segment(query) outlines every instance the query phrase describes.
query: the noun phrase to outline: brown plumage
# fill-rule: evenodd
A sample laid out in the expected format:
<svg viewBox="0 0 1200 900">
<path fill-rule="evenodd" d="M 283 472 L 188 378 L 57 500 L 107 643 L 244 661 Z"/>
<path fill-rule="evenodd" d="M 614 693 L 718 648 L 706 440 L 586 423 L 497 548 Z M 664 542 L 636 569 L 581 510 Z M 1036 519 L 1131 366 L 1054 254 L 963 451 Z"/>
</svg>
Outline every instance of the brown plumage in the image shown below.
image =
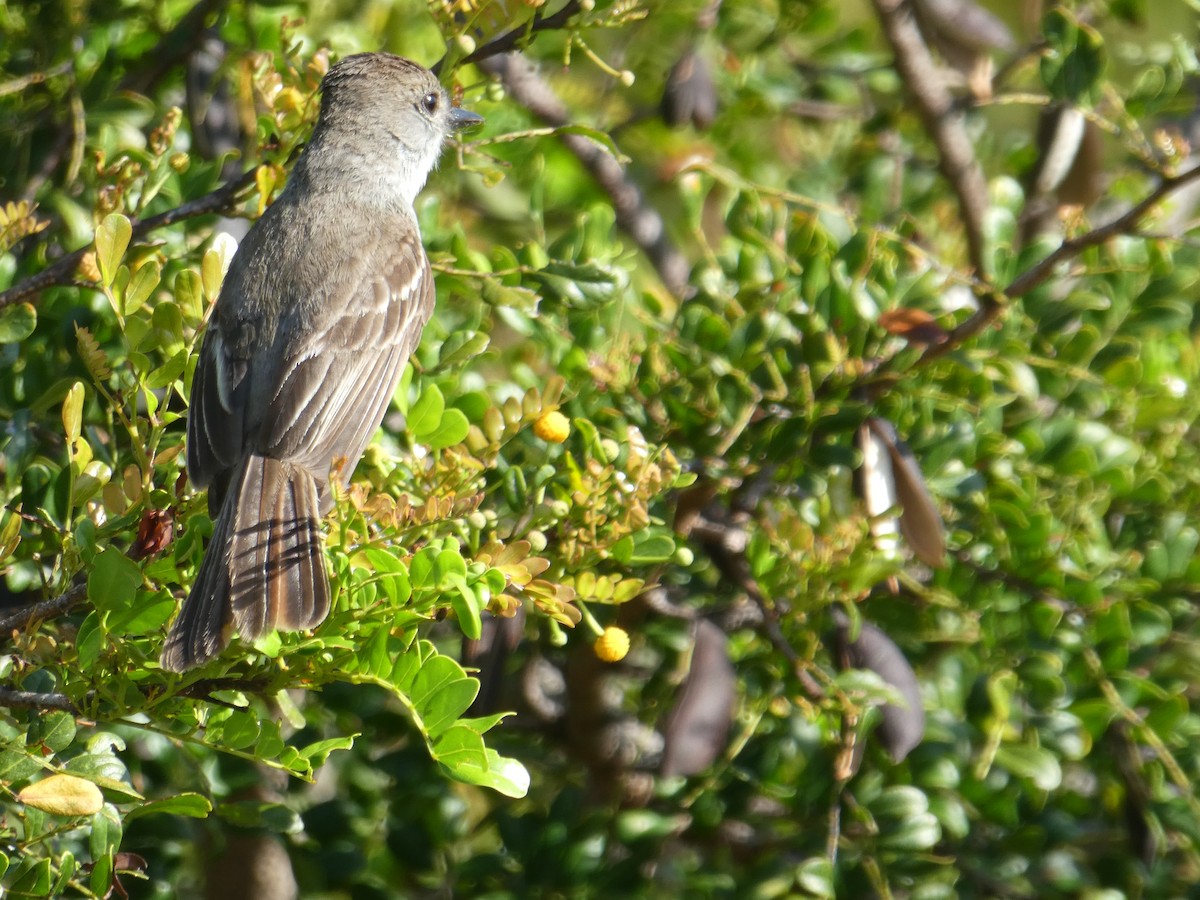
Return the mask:
<svg viewBox="0 0 1200 900">
<path fill-rule="evenodd" d="M 208 487 L 214 532 L 192 589 L 168 635 L 161 660 L 164 669 L 182 672 L 218 654 L 228 642 L 230 625 L 249 641 L 273 629 L 300 630 L 316 627 L 329 613 L 330 596 L 319 523 L 333 502 L 328 476 L 336 463 L 346 481 L 377 427 L 434 305 L 433 281 L 411 205 L 452 130 L 482 121 L 476 115 L 454 108 L 430 71 L 388 54 L 361 54 L 344 59 L 330 70 L 322 84 L 323 100 L 317 127 L 284 192 L 248 233 L 233 260 L 209 324 L 193 380 L 187 432 L 188 477 L 196 487 Z"/>
</svg>

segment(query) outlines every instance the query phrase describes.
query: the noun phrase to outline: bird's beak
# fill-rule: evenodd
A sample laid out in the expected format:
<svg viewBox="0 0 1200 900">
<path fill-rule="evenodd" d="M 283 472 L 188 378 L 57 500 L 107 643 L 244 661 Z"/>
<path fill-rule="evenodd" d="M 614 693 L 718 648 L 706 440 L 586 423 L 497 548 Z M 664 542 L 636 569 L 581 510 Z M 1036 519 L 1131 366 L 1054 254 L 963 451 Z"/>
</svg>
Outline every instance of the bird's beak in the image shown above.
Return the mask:
<svg viewBox="0 0 1200 900">
<path fill-rule="evenodd" d="M 484 121 L 483 117 L 466 109 L 459 107 L 452 107 L 450 114 L 450 122 L 452 130 L 458 131 L 474 127 L 483 123 Z"/>
</svg>

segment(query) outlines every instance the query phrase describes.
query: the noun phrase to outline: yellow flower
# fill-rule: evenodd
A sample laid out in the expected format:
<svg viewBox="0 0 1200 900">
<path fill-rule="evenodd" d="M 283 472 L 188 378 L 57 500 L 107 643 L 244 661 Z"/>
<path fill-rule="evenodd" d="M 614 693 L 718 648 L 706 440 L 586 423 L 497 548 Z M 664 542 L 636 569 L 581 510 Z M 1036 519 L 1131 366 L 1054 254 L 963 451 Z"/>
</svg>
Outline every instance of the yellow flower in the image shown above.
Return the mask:
<svg viewBox="0 0 1200 900">
<path fill-rule="evenodd" d="M 603 633 L 595 641 L 593 648 L 598 658 L 605 662 L 617 662 L 623 659 L 629 651 L 630 641 L 628 633 L 619 627 L 611 626 L 604 629 Z"/>
<path fill-rule="evenodd" d="M 556 410 L 543 412 L 535 422 L 533 428 L 536 435 L 543 440 L 553 443 L 563 443 L 569 435 L 570 429 L 569 421 L 566 416 Z"/>
</svg>

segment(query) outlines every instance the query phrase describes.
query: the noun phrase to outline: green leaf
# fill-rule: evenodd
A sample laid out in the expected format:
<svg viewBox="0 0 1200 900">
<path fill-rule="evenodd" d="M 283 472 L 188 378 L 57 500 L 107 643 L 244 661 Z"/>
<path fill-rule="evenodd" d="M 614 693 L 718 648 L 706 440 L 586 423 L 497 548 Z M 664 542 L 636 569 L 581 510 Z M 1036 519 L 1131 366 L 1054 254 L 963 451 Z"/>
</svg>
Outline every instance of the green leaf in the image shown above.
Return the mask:
<svg viewBox="0 0 1200 900">
<path fill-rule="evenodd" d="M 832 898 L 836 896 L 835 882 L 833 865 L 827 857 L 812 857 L 799 864 L 796 868 L 796 876 L 797 884 L 811 895 L 823 898 Z"/>
<path fill-rule="evenodd" d="M 174 294 L 176 303 L 183 314 L 191 323 L 198 323 L 203 318 L 204 310 L 203 294 L 200 275 L 191 269 L 186 269 L 179 272 L 175 280 Z"/>
<path fill-rule="evenodd" d="M 440 349 L 438 365 L 442 368 L 449 367 L 470 361 L 474 357 L 483 352 L 489 344 L 489 336 L 480 332 L 455 332 L 449 336 Z"/>
<path fill-rule="evenodd" d="M 233 749 L 242 749 L 251 745 L 257 740 L 259 733 L 259 728 L 257 716 L 249 711 L 234 711 L 222 724 L 220 741 L 223 746 Z"/>
<path fill-rule="evenodd" d="M 445 408 L 444 396 L 436 385 L 430 384 L 425 387 L 417 401 L 411 407 L 407 421 L 409 430 L 413 437 L 422 443 L 426 443 L 429 437 L 435 433 L 440 426 Z"/>
<path fill-rule="evenodd" d="M 915 853 L 925 851 L 933 847 L 941 838 L 941 827 L 936 817 L 930 812 L 915 814 L 912 818 L 895 823 L 881 836 L 881 845 L 895 852 Z"/>
<path fill-rule="evenodd" d="M 393 606 L 399 607 L 410 599 L 412 591 L 408 570 L 403 563 L 392 551 L 378 547 L 365 547 L 361 552 L 376 573 L 375 581 L 382 589 Z"/>
<path fill-rule="evenodd" d="M 120 817 L 115 808 L 111 804 L 107 804 L 92 817 L 92 825 L 89 843 L 92 857 L 95 861 L 103 856 L 113 854 L 119 848 L 123 834 L 123 829 Z"/>
<path fill-rule="evenodd" d="M 1043 19 L 1043 35 L 1048 46 L 1041 56 L 1041 78 L 1054 99 L 1091 105 L 1099 99 L 1100 86 L 1107 64 L 1107 58 L 1103 39 L 1094 28 L 1078 20 L 1069 12 L 1060 6 L 1050 10 Z"/>
<path fill-rule="evenodd" d="M 483 764 L 477 764 L 473 758 L 465 758 L 456 766 L 448 769 L 452 776 L 462 782 L 490 788 L 505 796 L 513 798 L 521 798 L 527 795 L 530 782 L 529 773 L 519 761 L 501 756 L 490 748 L 485 748 Z"/>
<path fill-rule="evenodd" d="M 263 801 L 245 800 L 222 803 L 215 810 L 215 814 L 223 820 L 239 828 L 262 829 L 282 834 L 296 834 L 303 828 L 303 822 L 298 813 L 282 803 Z"/>
<path fill-rule="evenodd" d="M 134 601 L 137 589 L 142 584 L 142 575 L 138 565 L 114 547 L 108 547 L 96 556 L 93 568 L 87 579 L 88 600 L 100 611 L 119 611 L 128 608 Z"/>
<path fill-rule="evenodd" d="M 480 683 L 467 675 L 458 663 L 448 657 L 437 655 L 428 660 L 417 673 L 409 693 L 410 698 L 420 717 L 426 734 L 434 739 L 468 709 L 478 693 Z"/>
<path fill-rule="evenodd" d="M 83 384 L 77 381 L 71 385 L 63 402 L 62 411 L 62 420 L 65 433 L 69 442 L 73 443 L 80 438 L 82 426 L 82 413 L 85 396 L 85 390 Z"/>
<path fill-rule="evenodd" d="M 143 816 L 157 814 L 179 815 L 199 819 L 207 818 L 212 810 L 212 803 L 205 797 L 196 793 L 189 792 L 165 798 L 149 801 L 127 812 L 124 819 L 127 823 Z"/>
<path fill-rule="evenodd" d="M 452 408 L 445 410 L 438 425 L 434 431 L 426 436 L 423 440 L 433 450 L 443 449 L 461 443 L 468 435 L 470 424 L 465 414 L 457 409 Z"/>
<path fill-rule="evenodd" d="M 125 316 L 130 316 L 143 306 L 161 280 L 161 265 L 155 260 L 150 260 L 142 265 L 133 273 L 130 282 L 125 291 L 123 312 Z"/>
<path fill-rule="evenodd" d="M 1052 791 L 1058 788 L 1062 781 L 1062 772 L 1060 764 L 1054 754 L 1045 748 L 1026 745 L 1003 744 L 997 750 L 995 760 L 1000 766 L 1019 777 L 1029 779 L 1039 790 Z"/>
<path fill-rule="evenodd" d="M 318 741 L 303 747 L 299 752 L 302 757 L 310 761 L 314 769 L 322 766 L 331 753 L 338 750 L 348 750 L 352 748 L 357 734 Z"/>
<path fill-rule="evenodd" d="M 9 883 L 8 888 L 12 895 L 20 897 L 45 897 L 49 894 L 52 878 L 49 858 L 36 859 L 28 856 L 17 868 L 16 874 Z"/>
<path fill-rule="evenodd" d="M 118 213 L 109 213 L 96 230 L 95 237 L 96 257 L 104 285 L 108 287 L 112 285 L 131 238 L 132 228 L 128 218 Z"/>
<path fill-rule="evenodd" d="M 450 601 L 464 635 L 471 640 L 478 640 L 482 633 L 482 623 L 481 614 L 483 605 L 467 583 L 462 577 L 455 580 L 455 588 L 450 591 Z"/>
<path fill-rule="evenodd" d="M 103 648 L 106 635 L 101 623 L 101 617 L 98 611 L 93 610 L 86 617 L 80 627 L 75 640 L 76 650 L 81 668 L 87 670 L 94 664 Z"/>
<path fill-rule="evenodd" d="M 0 344 L 20 342 L 29 337 L 35 329 L 37 322 L 37 316 L 35 308 L 30 303 L 19 303 L 7 307 L 0 312 Z"/>
<path fill-rule="evenodd" d="M 66 712 L 49 712 L 39 717 L 31 724 L 27 737 L 27 744 L 41 743 L 53 752 L 58 753 L 66 749 L 74 740 L 77 730 L 74 716 Z"/>
<path fill-rule="evenodd" d="M 436 586 L 441 589 L 452 589 L 459 579 L 466 579 L 467 571 L 466 563 L 459 551 L 447 549 L 437 553 L 434 562 L 434 574 Z"/>
</svg>

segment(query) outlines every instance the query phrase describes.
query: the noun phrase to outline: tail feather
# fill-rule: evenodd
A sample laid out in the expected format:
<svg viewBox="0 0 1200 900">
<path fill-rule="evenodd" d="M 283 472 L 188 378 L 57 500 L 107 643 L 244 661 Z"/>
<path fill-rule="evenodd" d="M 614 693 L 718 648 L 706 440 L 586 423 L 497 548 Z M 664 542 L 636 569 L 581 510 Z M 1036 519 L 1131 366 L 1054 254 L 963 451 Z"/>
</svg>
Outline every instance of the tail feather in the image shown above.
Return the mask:
<svg viewBox="0 0 1200 900">
<path fill-rule="evenodd" d="M 231 588 L 230 599 L 234 622 L 243 638 L 253 639 L 273 628 L 301 630 L 315 626 L 326 617 L 329 607 L 329 588 L 323 560 L 320 530 L 320 507 L 315 479 L 307 469 L 285 461 L 251 456 L 238 491 L 238 513 L 230 551 Z"/>
<path fill-rule="evenodd" d="M 226 628 L 229 621 L 229 587 L 228 552 L 235 510 L 232 498 L 228 497 L 214 520 L 214 530 L 191 590 L 169 632 L 159 662 L 166 671 L 182 672 L 199 665 L 220 652 L 229 640 Z"/>
<path fill-rule="evenodd" d="M 319 494 L 314 476 L 305 468 L 286 461 L 254 456 L 248 458 L 234 477 L 214 527 L 214 535 L 190 595 L 169 634 L 162 656 L 162 667 L 177 672 L 196 666 L 217 654 L 229 641 L 226 625 L 233 624 L 244 639 L 252 640 L 272 629 L 302 630 L 314 627 L 327 617 L 331 599 L 321 543 Z"/>
</svg>

